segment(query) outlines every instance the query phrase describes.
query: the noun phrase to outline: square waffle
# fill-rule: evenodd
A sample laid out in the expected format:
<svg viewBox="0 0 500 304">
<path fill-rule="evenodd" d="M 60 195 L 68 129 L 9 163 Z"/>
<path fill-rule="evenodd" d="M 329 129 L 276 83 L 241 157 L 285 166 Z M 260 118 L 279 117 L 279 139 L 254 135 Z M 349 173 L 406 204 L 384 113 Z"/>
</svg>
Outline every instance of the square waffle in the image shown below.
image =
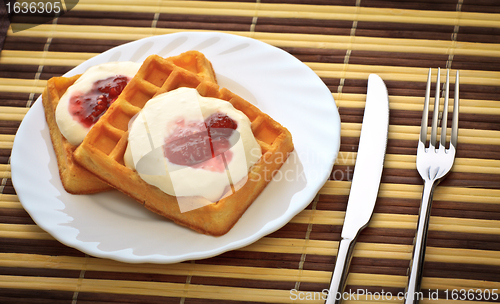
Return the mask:
<svg viewBox="0 0 500 304">
<path fill-rule="evenodd" d="M 60 131 L 57 125 L 55 112 L 59 101 L 62 96 L 66 91 L 81 75 L 76 75 L 72 77 L 53 77 L 48 80 L 46 87 L 42 94 L 42 101 L 52 143 L 55 153 L 57 161 L 59 173 L 63 187 L 68 193 L 77 194 L 87 194 L 100 192 L 112 189 L 110 186 L 82 167 L 74 161 L 73 153 L 77 146 L 70 144 Z"/>
<path fill-rule="evenodd" d="M 292 138 L 288 130 L 241 97 L 184 69 L 178 68 L 170 61 L 152 54 L 145 61 L 136 75 L 130 82 L 119 97 L 95 125 L 74 154 L 76 160 L 83 166 L 113 186 L 136 200 L 152 211 L 172 220 L 177 223 L 202 233 L 217 236 L 227 233 L 270 181 L 273 175 L 282 165 L 293 148 Z M 219 98 L 228 101 L 237 109 L 241 111 L 250 119 L 252 131 L 262 150 L 262 157 L 250 169 L 247 181 L 242 185 L 238 185 L 236 192 L 225 196 L 217 202 L 186 212 L 181 212 L 178 203 L 178 199 L 143 181 L 137 172 L 124 165 L 124 156 L 128 140 L 128 126 L 130 119 L 140 111 L 148 100 L 159 94 L 173 90 L 181 87 L 196 88 L 202 96 Z M 192 201 L 204 199 L 199 197 L 182 198 Z"/>
<path fill-rule="evenodd" d="M 58 102 L 67 89 L 81 76 L 79 74 L 72 77 L 54 77 L 48 80 L 46 87 L 42 95 L 42 101 L 44 108 L 45 115 L 57 160 L 59 173 L 63 186 L 67 192 L 74 194 L 87 194 L 101 192 L 113 188 L 74 161 L 73 154 L 77 146 L 70 144 L 61 133 L 57 125 L 56 120 L 55 113 Z M 215 74 L 211 64 L 202 53 L 195 51 L 188 51 L 177 56 L 166 58 L 175 65 L 197 75 L 206 81 L 216 83 Z"/>
</svg>

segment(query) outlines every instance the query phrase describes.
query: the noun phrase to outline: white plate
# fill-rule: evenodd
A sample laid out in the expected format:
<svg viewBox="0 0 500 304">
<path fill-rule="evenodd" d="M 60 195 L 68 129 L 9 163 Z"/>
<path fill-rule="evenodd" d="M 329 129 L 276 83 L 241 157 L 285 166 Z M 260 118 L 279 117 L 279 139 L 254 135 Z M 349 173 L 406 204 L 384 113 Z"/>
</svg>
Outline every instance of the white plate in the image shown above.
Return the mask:
<svg viewBox="0 0 500 304">
<path fill-rule="evenodd" d="M 111 49 L 83 63 L 69 72 L 65 76 L 82 73 L 91 66 L 110 61 L 130 61 L 142 62 L 149 54 L 157 54 L 164 57 L 176 55 L 188 50 L 200 50 L 212 62 L 219 84 L 242 96 L 289 129 L 296 149 L 277 174 L 229 233 L 220 237 L 206 236 L 177 225 L 147 210 L 131 199 L 116 191 L 92 195 L 70 195 L 63 189 L 58 173 L 56 161 L 40 97 L 27 114 L 16 135 L 11 160 L 12 180 L 21 203 L 37 224 L 61 242 L 93 256 L 128 262 L 174 263 L 186 260 L 206 258 L 253 243 L 262 237 L 281 228 L 310 203 L 329 176 L 340 146 L 340 119 L 331 92 L 311 69 L 291 55 L 277 48 L 253 39 L 228 34 L 204 32 L 189 32 L 150 37 Z"/>
</svg>

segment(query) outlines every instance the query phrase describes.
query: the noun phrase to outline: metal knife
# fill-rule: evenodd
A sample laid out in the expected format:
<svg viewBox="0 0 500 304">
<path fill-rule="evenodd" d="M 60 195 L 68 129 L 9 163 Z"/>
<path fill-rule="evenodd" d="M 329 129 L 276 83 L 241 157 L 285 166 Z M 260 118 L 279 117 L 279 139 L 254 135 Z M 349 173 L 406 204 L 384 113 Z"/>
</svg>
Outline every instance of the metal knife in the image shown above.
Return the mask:
<svg viewBox="0 0 500 304">
<path fill-rule="evenodd" d="M 378 193 L 386 150 L 389 120 L 389 105 L 387 89 L 383 81 L 378 75 L 370 74 L 368 80 L 367 96 L 360 138 L 348 203 L 336 260 L 326 304 L 340 303 L 345 298 L 349 298 L 343 292 L 346 285 L 348 271 L 356 239 L 361 231 L 367 226 L 371 218 Z"/>
</svg>

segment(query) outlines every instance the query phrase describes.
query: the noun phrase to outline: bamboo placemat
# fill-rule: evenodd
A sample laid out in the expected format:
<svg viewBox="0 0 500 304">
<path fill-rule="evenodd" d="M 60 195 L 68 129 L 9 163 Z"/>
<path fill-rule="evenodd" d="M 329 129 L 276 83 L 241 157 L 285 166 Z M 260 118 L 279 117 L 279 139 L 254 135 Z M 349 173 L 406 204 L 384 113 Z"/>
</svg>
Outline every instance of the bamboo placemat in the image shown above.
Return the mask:
<svg viewBox="0 0 500 304">
<path fill-rule="evenodd" d="M 430 1 L 350 0 L 173 1 L 81 0 L 72 10 L 48 23 L 17 32 L 8 31 L 0 58 L 0 303 L 320 303 L 323 289 L 328 288 L 348 197 L 362 119 L 368 74 L 377 73 L 385 80 L 390 96 L 390 124 L 387 154 L 379 196 L 372 221 L 359 238 L 351 265 L 347 288 L 373 293 L 346 301 L 360 303 L 384 300 L 393 303 L 402 303 L 395 296 L 405 288 L 422 186 L 414 165 L 427 69 L 441 67 L 461 70 L 460 135 L 456 163 L 449 177 L 437 188 L 434 199 L 422 289 L 425 303 L 437 303 L 447 298 L 453 303 L 463 303 L 500 292 L 500 6 L 497 0 L 448 0 Z M 59 76 L 80 63 L 112 47 L 148 36 L 192 30 L 220 31 L 255 38 L 288 51 L 313 69 L 330 89 L 336 101 L 342 120 L 341 150 L 330 178 L 307 208 L 283 228 L 251 245 L 213 258 L 168 265 L 128 264 L 92 257 L 61 244 L 35 224 L 21 206 L 10 179 L 10 155 L 17 128 L 32 103 L 39 95 L 50 77 Z M 31 22 L 22 18 L 12 22 L 22 23 Z M 464 295 L 460 290 L 477 292 Z"/>
</svg>

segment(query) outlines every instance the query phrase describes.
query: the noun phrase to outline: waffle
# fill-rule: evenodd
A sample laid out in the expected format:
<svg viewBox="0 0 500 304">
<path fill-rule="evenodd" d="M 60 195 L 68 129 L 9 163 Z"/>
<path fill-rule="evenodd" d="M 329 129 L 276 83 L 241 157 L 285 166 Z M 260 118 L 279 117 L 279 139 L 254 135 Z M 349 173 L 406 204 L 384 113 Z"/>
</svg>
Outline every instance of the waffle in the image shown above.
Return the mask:
<svg viewBox="0 0 500 304">
<path fill-rule="evenodd" d="M 61 133 L 57 125 L 55 115 L 56 108 L 59 101 L 62 96 L 66 91 L 81 75 L 77 75 L 72 77 L 54 77 L 48 80 L 47 85 L 42 95 L 42 101 L 44 108 L 45 115 L 57 160 L 59 173 L 64 188 L 68 193 L 77 194 L 87 194 L 100 192 L 112 189 L 109 185 L 74 161 L 73 154 L 77 146 L 70 144 Z M 216 78 L 211 64 L 202 53 L 195 51 L 188 51 L 177 56 L 166 58 L 175 65 L 196 74 L 201 78 L 207 81 L 216 83 Z"/>
<path fill-rule="evenodd" d="M 293 149 L 292 137 L 288 130 L 241 97 L 184 69 L 180 69 L 171 62 L 153 54 L 147 58 L 138 72 L 111 107 L 96 124 L 74 153 L 76 160 L 83 166 L 119 190 L 140 202 L 148 209 L 182 225 L 202 233 L 217 236 L 227 233 L 239 219 L 272 178 L 273 174 L 279 169 Z M 181 212 L 178 203 L 178 199 L 143 181 L 137 172 L 125 166 L 123 157 L 127 146 L 129 120 L 138 113 L 147 101 L 157 95 L 180 87 L 196 88 L 202 96 L 219 98 L 228 101 L 237 109 L 243 112 L 250 119 L 252 131 L 262 150 L 262 157 L 250 169 L 247 181 L 235 187 L 237 191 L 224 197 L 217 202 L 186 212 Z M 190 201 L 195 205 L 206 199 L 199 197 L 183 197 L 184 202 Z"/>
<path fill-rule="evenodd" d="M 73 153 L 77 146 L 70 144 L 62 134 L 57 125 L 55 113 L 57 105 L 61 97 L 64 93 L 81 75 L 77 75 L 72 77 L 54 77 L 48 80 L 46 87 L 42 95 L 42 101 L 52 143 L 55 153 L 57 161 L 59 173 L 63 187 L 68 193 L 77 194 L 87 194 L 105 191 L 111 189 L 110 186 L 82 167 L 75 162 L 73 157 Z"/>
</svg>

